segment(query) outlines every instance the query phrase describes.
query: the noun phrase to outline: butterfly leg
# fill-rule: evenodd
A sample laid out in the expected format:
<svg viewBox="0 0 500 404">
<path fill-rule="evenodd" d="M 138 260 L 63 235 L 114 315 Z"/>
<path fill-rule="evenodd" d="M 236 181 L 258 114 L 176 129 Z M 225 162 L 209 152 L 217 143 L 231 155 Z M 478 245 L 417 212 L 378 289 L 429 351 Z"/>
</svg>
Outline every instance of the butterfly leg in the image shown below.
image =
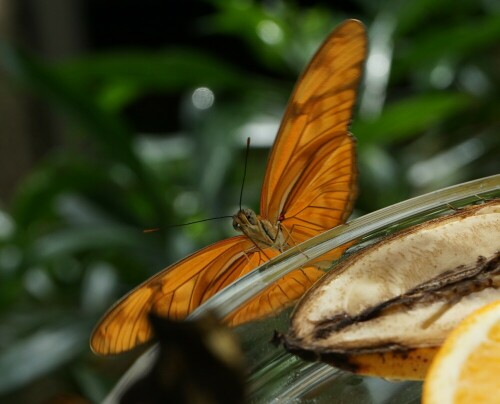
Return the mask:
<svg viewBox="0 0 500 404">
<path fill-rule="evenodd" d="M 266 260 L 270 260 L 273 257 L 269 257 L 266 253 L 253 239 L 249 238 L 255 246 L 257 250 L 261 251 L 263 255 L 268 259 Z M 250 263 L 250 260 L 247 255 L 245 251 L 244 253 L 245 255 L 249 261 Z M 280 250 L 280 252 L 283 252 L 281 249 Z"/>
<path fill-rule="evenodd" d="M 293 244 L 293 245 L 290 246 L 298 246 L 298 243 L 293 239 L 292 234 L 293 230 L 295 225 L 292 225 L 291 230 L 289 231 L 284 227 L 279 226 L 282 231 L 286 230 L 286 235 L 285 244 L 288 244 L 288 240 L 291 240 Z M 297 247 L 302 254 L 308 259 L 311 259 L 299 248 L 301 247 Z"/>
</svg>

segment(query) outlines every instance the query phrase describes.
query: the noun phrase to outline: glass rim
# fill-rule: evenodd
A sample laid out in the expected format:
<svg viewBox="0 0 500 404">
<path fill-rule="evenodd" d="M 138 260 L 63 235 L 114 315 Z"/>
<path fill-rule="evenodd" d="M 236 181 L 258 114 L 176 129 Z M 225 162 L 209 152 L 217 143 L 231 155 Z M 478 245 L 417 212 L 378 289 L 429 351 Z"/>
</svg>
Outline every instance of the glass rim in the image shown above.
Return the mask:
<svg viewBox="0 0 500 404">
<path fill-rule="evenodd" d="M 203 316 L 208 312 L 214 313 L 220 318 L 226 317 L 271 284 L 298 267 L 304 266 L 326 253 L 342 245 L 364 237 L 369 234 L 383 229 L 418 215 L 427 214 L 440 210 L 452 210 L 452 204 L 479 202 L 487 197 L 500 196 L 500 174 L 479 179 L 441 189 L 400 202 L 362 216 L 324 232 L 282 253 L 253 270 L 216 294 L 193 311 L 186 319 L 193 320 Z"/>
</svg>

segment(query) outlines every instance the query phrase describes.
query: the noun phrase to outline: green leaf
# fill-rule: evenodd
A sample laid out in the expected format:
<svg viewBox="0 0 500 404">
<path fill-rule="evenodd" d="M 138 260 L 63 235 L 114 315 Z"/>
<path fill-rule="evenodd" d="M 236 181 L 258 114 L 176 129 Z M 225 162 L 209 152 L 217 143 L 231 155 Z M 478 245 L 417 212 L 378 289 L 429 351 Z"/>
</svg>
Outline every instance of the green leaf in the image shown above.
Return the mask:
<svg viewBox="0 0 500 404">
<path fill-rule="evenodd" d="M 98 107 L 85 93 L 84 89 L 78 89 L 70 85 L 56 73 L 22 51 L 6 43 L 0 43 L 0 67 L 3 65 L 11 76 L 19 82 L 33 90 L 45 99 L 59 108 L 69 116 L 75 124 L 84 130 L 86 135 L 93 139 L 111 159 L 126 165 L 136 176 L 145 193 L 149 195 L 158 217 L 158 223 L 163 223 L 165 214 L 163 204 L 158 185 L 155 181 L 155 178 L 143 164 L 136 154 L 133 148 L 133 135 L 126 125 L 116 116 Z"/>
<path fill-rule="evenodd" d="M 431 66 L 444 58 L 452 58 L 458 60 L 472 54 L 480 52 L 485 48 L 496 45 L 500 39 L 500 15 L 492 14 L 483 18 L 465 22 L 461 21 L 455 25 L 444 25 L 426 32 L 421 36 L 414 39 L 410 44 L 406 41 L 403 49 L 396 48 L 395 52 L 396 58 L 392 74 L 392 78 L 399 77 L 406 71 L 415 69 L 419 67 L 426 67 Z"/>
<path fill-rule="evenodd" d="M 437 93 L 413 97 L 387 106 L 383 111 L 379 118 L 373 121 L 363 120 L 355 120 L 352 126 L 352 131 L 359 140 L 360 147 L 364 147 L 370 142 L 381 144 L 410 137 L 435 125 L 444 119 L 457 114 L 471 104 L 472 98 L 466 96 L 461 94 L 445 93 Z"/>
<path fill-rule="evenodd" d="M 106 110 L 113 111 L 119 110 L 135 99 L 149 92 L 179 92 L 191 87 L 206 86 L 216 90 L 221 89 L 234 89 L 251 88 L 256 85 L 264 84 L 262 80 L 241 71 L 213 57 L 204 54 L 198 51 L 182 50 L 169 50 L 160 52 L 133 51 L 109 53 L 84 57 L 57 65 L 52 70 L 69 85 L 93 93 L 99 105 Z"/>
<path fill-rule="evenodd" d="M 70 361 L 85 349 L 85 342 L 90 329 L 89 325 L 83 325 L 81 319 L 68 322 L 63 326 L 47 326 L 10 346 L 9 349 L 0 353 L 0 372 L 2 376 L 0 380 L 0 394 L 4 394 L 22 386 Z"/>
</svg>

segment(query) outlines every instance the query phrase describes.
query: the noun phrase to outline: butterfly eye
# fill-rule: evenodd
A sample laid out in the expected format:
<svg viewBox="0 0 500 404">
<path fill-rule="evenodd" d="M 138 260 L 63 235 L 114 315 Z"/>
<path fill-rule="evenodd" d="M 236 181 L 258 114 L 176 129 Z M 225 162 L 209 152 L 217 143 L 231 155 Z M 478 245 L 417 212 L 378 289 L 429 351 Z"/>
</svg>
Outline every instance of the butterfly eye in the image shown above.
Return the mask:
<svg viewBox="0 0 500 404">
<path fill-rule="evenodd" d="M 244 212 L 247 220 L 251 225 L 255 225 L 257 224 L 257 220 L 256 216 L 254 212 L 250 210 L 245 210 Z"/>
<path fill-rule="evenodd" d="M 234 230 L 240 231 L 239 230 L 241 229 L 241 225 L 235 221 L 234 220 L 232 225 Z"/>
</svg>

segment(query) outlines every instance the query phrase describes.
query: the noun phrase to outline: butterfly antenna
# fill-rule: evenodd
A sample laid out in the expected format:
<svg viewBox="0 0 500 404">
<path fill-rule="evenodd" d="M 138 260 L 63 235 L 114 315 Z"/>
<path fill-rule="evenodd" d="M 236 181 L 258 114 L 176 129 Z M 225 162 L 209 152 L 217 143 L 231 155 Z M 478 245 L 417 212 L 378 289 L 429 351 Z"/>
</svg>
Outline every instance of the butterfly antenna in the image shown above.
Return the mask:
<svg viewBox="0 0 500 404">
<path fill-rule="evenodd" d="M 184 223 L 178 224 L 169 225 L 165 227 L 167 228 L 178 227 L 190 225 L 208 221 L 221 219 L 228 218 L 232 218 L 232 216 L 222 216 L 218 217 L 210 218 Z M 147 229 L 143 230 L 143 233 L 148 233 L 155 232 L 160 230 L 160 228 L 150 228 L 152 229 Z"/>
<path fill-rule="evenodd" d="M 245 157 L 244 170 L 242 184 L 240 192 L 239 206 L 240 212 L 242 209 L 242 205 L 243 193 L 246 176 L 247 170 L 248 160 L 250 145 L 250 137 L 248 137 L 247 140 L 247 144 Z"/>
<path fill-rule="evenodd" d="M 228 215 L 224 216 L 217 217 L 204 219 L 180 224 L 176 224 L 168 226 L 169 227 L 179 227 L 187 225 L 195 224 L 208 221 L 221 219 L 228 218 L 232 218 L 232 216 Z"/>
<path fill-rule="evenodd" d="M 239 205 L 240 211 L 242 208 L 243 191 L 246 177 L 250 144 L 250 136 L 247 139 L 247 144 L 245 157 L 244 170 L 242 184 L 240 192 Z M 167 226 L 167 228 L 184 226 L 198 223 L 226 218 L 233 218 L 233 216 L 222 216 L 218 217 L 205 219 L 179 224 L 175 224 Z M 150 233 L 155 232 L 161 230 L 158 228 L 147 229 L 143 230 L 143 233 Z"/>
</svg>

